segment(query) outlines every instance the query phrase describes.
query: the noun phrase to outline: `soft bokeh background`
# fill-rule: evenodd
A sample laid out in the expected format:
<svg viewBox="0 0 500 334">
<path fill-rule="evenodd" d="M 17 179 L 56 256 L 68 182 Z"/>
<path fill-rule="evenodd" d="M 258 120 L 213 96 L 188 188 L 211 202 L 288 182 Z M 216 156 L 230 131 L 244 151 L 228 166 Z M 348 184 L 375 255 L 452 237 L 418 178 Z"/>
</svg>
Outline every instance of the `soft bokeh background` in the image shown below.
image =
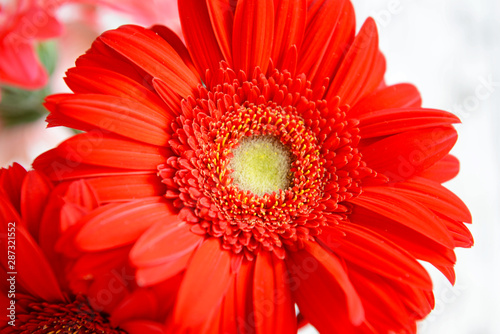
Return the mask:
<svg viewBox="0 0 500 334">
<path fill-rule="evenodd" d="M 461 172 L 457 178 L 446 185 L 460 196 L 470 208 L 475 223 L 470 227 L 477 243 L 472 249 L 458 250 L 457 281 L 455 287 L 451 287 L 444 277 L 430 267 L 435 283 L 436 309 L 420 326 L 419 334 L 500 334 L 500 206 L 498 174 L 500 164 L 498 150 L 500 139 L 498 132 L 500 124 L 500 1 L 492 0 L 353 0 L 358 20 L 358 29 L 365 17 L 372 16 L 377 21 L 380 35 L 380 46 L 387 59 L 387 83 L 411 82 L 419 88 L 423 96 L 424 106 L 448 110 L 458 115 L 464 124 L 458 126 L 459 140 L 453 152 L 462 162 Z M 0 131 L 0 165 L 5 166 L 14 159 L 29 167 L 29 161 L 43 150 L 50 148 L 67 135 L 63 130 L 44 131 L 42 123 L 35 123 L 27 127 Z M 110 11 L 104 14 L 104 26 L 111 28 L 130 19 Z M 74 57 L 89 47 L 90 39 L 84 35 L 81 41 L 69 52 L 67 66 L 71 66 Z M 56 81 L 54 85 L 55 89 L 62 90 L 62 85 Z M 314 329 L 306 328 L 303 333 L 315 333 Z"/>
</svg>

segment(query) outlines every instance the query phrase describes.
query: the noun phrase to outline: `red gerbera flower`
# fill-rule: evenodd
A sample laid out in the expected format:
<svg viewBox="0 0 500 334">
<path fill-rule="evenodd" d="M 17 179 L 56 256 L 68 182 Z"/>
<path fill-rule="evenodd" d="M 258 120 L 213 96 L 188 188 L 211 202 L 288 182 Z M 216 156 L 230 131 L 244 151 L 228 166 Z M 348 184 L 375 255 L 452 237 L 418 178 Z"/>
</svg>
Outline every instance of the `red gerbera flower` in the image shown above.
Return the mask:
<svg viewBox="0 0 500 334">
<path fill-rule="evenodd" d="M 57 239 L 57 232 L 48 226 L 61 226 L 70 225 L 86 212 L 92 199 L 92 193 L 83 181 L 59 186 L 54 191 L 51 182 L 38 172 L 34 171 L 27 172 L 18 164 L 8 169 L 0 169 L 0 247 L 4 255 L 0 261 L 2 275 L 0 301 L 3 309 L 8 313 L 0 319 L 0 328 L 2 333 L 99 333 L 107 334 L 144 333 L 164 333 L 163 325 L 154 321 L 155 313 L 161 308 L 154 305 L 153 292 L 148 289 L 137 289 L 133 292 L 128 293 L 130 283 L 117 266 L 112 270 L 114 282 L 105 275 L 106 287 L 96 282 L 92 285 L 99 285 L 101 295 L 106 295 L 105 303 L 94 296 L 86 296 L 70 291 L 64 272 L 67 260 L 56 254 L 53 248 L 53 240 Z M 108 297 L 113 292 L 113 298 Z"/>
<path fill-rule="evenodd" d="M 305 319 L 323 333 L 415 333 L 415 321 L 426 316 L 433 307 L 432 282 L 418 260 L 429 261 L 454 282 L 455 247 L 470 247 L 473 239 L 463 223 L 472 220 L 464 203 L 440 184 L 458 173 L 458 160 L 447 154 L 456 141 L 455 116 L 445 111 L 422 108 L 419 93 L 411 84 L 384 85 L 385 60 L 379 51 L 375 22 L 369 18 L 355 37 L 355 20 L 351 2 L 342 0 L 210 1 L 185 0 L 178 3 L 186 46 L 168 28 L 127 26 L 104 33 L 68 72 L 67 83 L 76 94 L 54 95 L 47 100 L 49 126 L 65 125 L 85 131 L 39 157 L 34 166 L 58 182 L 84 178 L 96 191 L 100 206 L 81 220 L 57 246 L 66 254 L 111 254 L 127 248 L 139 287 L 151 286 L 174 277 L 183 277 L 168 324 L 174 332 L 213 333 L 296 333 L 298 320 Z M 296 317 L 295 304 L 301 313 Z"/>
</svg>

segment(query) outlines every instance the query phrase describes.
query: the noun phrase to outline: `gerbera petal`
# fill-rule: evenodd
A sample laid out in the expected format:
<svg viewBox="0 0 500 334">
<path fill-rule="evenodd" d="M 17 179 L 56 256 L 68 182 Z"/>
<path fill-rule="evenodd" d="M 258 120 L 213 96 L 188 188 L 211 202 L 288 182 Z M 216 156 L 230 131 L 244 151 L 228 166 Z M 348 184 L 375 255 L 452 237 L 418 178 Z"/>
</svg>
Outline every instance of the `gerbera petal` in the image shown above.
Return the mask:
<svg viewBox="0 0 500 334">
<path fill-rule="evenodd" d="M 133 264 L 139 267 L 156 265 L 174 260 L 179 257 L 189 253 L 201 243 L 204 237 L 196 234 L 190 231 L 191 225 L 184 222 L 176 215 L 171 215 L 164 218 L 152 227 L 138 239 L 131 251 L 130 255 L 130 259 Z"/>
<path fill-rule="evenodd" d="M 43 213 L 47 203 L 49 194 L 53 187 L 51 182 L 42 174 L 36 171 L 29 171 L 24 180 L 21 189 L 21 215 L 28 230 L 37 241 L 40 222 L 41 222 Z"/>
<path fill-rule="evenodd" d="M 349 277 L 355 286 L 362 299 L 368 321 L 377 328 L 379 332 L 386 332 L 397 329 L 404 329 L 411 321 L 413 316 L 412 311 L 407 308 L 400 298 L 399 293 L 390 284 L 380 277 L 367 271 L 354 269 L 349 271 Z"/>
<path fill-rule="evenodd" d="M 140 289 L 135 291 L 129 296 L 127 296 L 125 300 L 121 302 L 119 306 L 114 310 L 110 320 L 113 324 L 120 325 L 134 319 L 152 320 L 158 316 L 159 302 L 155 295 L 152 291 L 144 289 Z"/>
<path fill-rule="evenodd" d="M 13 220 L 6 211 L 7 203 L 2 200 L 0 206 L 0 242 L 2 250 L 6 254 L 0 261 L 7 275 L 13 275 L 6 278 L 14 277 L 14 281 L 28 291 L 30 295 L 45 301 L 52 302 L 61 302 L 65 300 L 57 279 L 51 267 L 43 253 L 24 226 L 22 225 L 21 220 Z M 10 245 L 15 245 L 15 261 L 6 255 L 12 253 Z"/>
<path fill-rule="evenodd" d="M 375 212 L 400 223 L 401 224 L 410 228 L 451 249 L 453 248 L 453 241 L 447 229 L 434 213 L 424 206 L 399 194 L 396 190 L 386 187 L 366 187 L 361 195 L 349 201 L 354 204 Z"/>
<path fill-rule="evenodd" d="M 184 62 L 191 70 L 195 75 L 200 76 L 197 74 L 197 70 L 190 55 L 188 50 L 178 35 L 173 31 L 167 27 L 162 25 L 153 25 L 150 29 L 156 33 L 161 37 L 174 49 Z"/>
<path fill-rule="evenodd" d="M 153 78 L 152 82 L 155 90 L 158 95 L 163 101 L 170 109 L 174 113 L 178 115 L 181 114 L 181 99 L 180 95 L 175 92 L 169 85 L 160 79 L 156 78 Z"/>
<path fill-rule="evenodd" d="M 308 79 L 312 81 L 312 89 L 315 90 L 320 88 L 324 84 L 323 79 L 329 77 L 331 81 L 336 75 L 336 73 L 349 47 L 353 42 L 355 34 L 355 21 L 354 8 L 350 2 L 347 2 L 343 8 L 343 12 L 338 19 L 337 24 L 334 28 L 333 34 L 330 39 L 328 46 L 326 47 L 326 51 L 321 59 L 316 59 L 316 63 L 308 74 Z M 310 75 L 314 75 L 313 79 Z"/>
<path fill-rule="evenodd" d="M 61 181 L 92 177 L 123 176 L 150 175 L 154 173 L 156 174 L 156 170 L 136 171 L 128 169 L 106 167 L 100 166 L 96 166 L 83 163 L 76 163 L 68 165 L 68 161 L 66 158 L 58 156 L 58 149 L 53 149 L 44 153 L 35 159 L 33 166 L 36 170 L 43 172 L 47 177 L 53 181 Z"/>
<path fill-rule="evenodd" d="M 173 259 L 168 262 L 155 265 L 147 267 L 141 267 L 137 269 L 136 274 L 136 279 L 138 286 L 142 287 L 146 287 L 154 285 L 164 281 L 178 274 L 182 271 L 186 269 L 190 261 L 193 252 L 192 251 L 183 255 L 179 255 L 177 258 Z"/>
<path fill-rule="evenodd" d="M 429 276 L 426 271 L 415 259 L 412 255 L 386 238 L 373 232 L 366 228 L 352 224 L 341 224 L 334 227 L 343 234 L 340 234 L 331 228 L 325 228 L 322 234 L 319 238 L 336 254 L 346 260 L 369 270 L 383 276 L 398 280 L 404 280 L 407 284 L 411 284 L 423 288 L 432 289 L 432 284 Z"/>
<path fill-rule="evenodd" d="M 434 181 L 439 183 L 443 183 L 452 179 L 458 174 L 460 168 L 460 164 L 457 158 L 452 155 L 448 154 L 443 158 L 427 169 L 418 174 L 420 176 Z"/>
<path fill-rule="evenodd" d="M 232 38 L 233 68 L 236 70 L 243 70 L 250 78 L 255 68 L 259 66 L 263 73 L 266 73 L 268 67 L 272 49 L 274 25 L 274 5 L 273 1 L 243 0 L 237 2 L 234 20 Z"/>
<path fill-rule="evenodd" d="M 29 89 L 40 89 L 47 84 L 48 78 L 47 72 L 37 57 L 34 45 L 30 44 L 16 34 L 10 34 L 15 37 L 10 39 L 10 43 L 6 43 L 4 38 L 2 38 L 2 47 L 0 50 L 0 81 L 7 84 L 22 87 Z"/>
<path fill-rule="evenodd" d="M 307 24 L 303 41 L 299 56 L 299 73 L 307 73 L 309 80 L 313 80 L 315 75 L 319 68 L 324 57 L 329 53 L 333 53 L 338 50 L 328 48 L 332 39 L 337 37 L 335 33 L 335 29 L 347 3 L 348 2 L 343 0 L 335 1 L 321 0 L 308 3 L 309 7 L 307 13 Z M 323 81 L 324 77 L 318 77 L 318 81 Z M 343 38 L 340 34 L 339 38 Z"/>
<path fill-rule="evenodd" d="M 149 198 L 122 204 L 112 204 L 101 207 L 85 218 L 85 224 L 77 235 L 74 243 L 82 249 L 96 251 L 124 245 L 134 242 L 139 236 L 151 226 L 157 222 L 168 218 L 172 213 L 172 208 L 160 198 Z"/>
<path fill-rule="evenodd" d="M 107 31 L 100 36 L 99 39 L 133 63 L 154 77 L 157 77 L 169 84 L 178 93 L 184 97 L 191 95 L 200 82 L 196 76 L 183 61 L 174 49 L 164 40 L 153 31 L 137 26 L 127 25 L 114 30 Z"/>
<path fill-rule="evenodd" d="M 119 136 L 107 135 L 97 131 L 95 132 L 83 133 L 72 137 L 61 144 L 49 154 L 54 154 L 66 160 L 66 165 L 70 168 L 75 168 L 81 163 L 90 164 L 100 166 L 137 170 L 157 170 L 157 166 L 164 162 L 164 157 L 169 155 L 166 149 L 120 138 Z"/>
<path fill-rule="evenodd" d="M 271 333 L 297 333 L 297 323 L 295 319 L 295 315 L 294 304 L 291 297 L 290 288 L 285 279 L 287 272 L 284 262 L 276 258 L 270 253 L 262 253 L 257 256 L 255 264 L 253 291 L 254 312 L 256 319 L 256 333 L 262 334 Z"/>
<path fill-rule="evenodd" d="M 420 108 L 422 102 L 420 94 L 416 87 L 410 84 L 400 84 L 392 85 L 376 91 L 363 98 L 349 109 L 348 117 L 357 118 L 366 113 L 370 113 L 379 110 L 398 108 Z"/>
<path fill-rule="evenodd" d="M 130 247 L 121 247 L 119 248 L 102 251 L 87 253 L 84 254 L 76 260 L 75 264 L 71 267 L 71 271 L 67 274 L 71 277 L 78 279 L 86 279 L 98 277 L 105 275 L 120 267 L 126 258 L 130 250 Z"/>
<path fill-rule="evenodd" d="M 0 193 L 7 197 L 9 201 L 17 211 L 17 212 L 21 212 L 21 203 L 20 205 L 22 184 L 27 174 L 27 172 L 19 163 L 15 163 L 7 169 L 0 169 Z"/>
<path fill-rule="evenodd" d="M 58 126 L 64 123 L 59 119 L 67 117 L 82 123 L 77 129 L 93 131 L 91 130 L 110 132 L 153 145 L 166 146 L 170 137 L 165 130 L 172 120 L 159 113 L 132 99 L 107 95 L 81 94 L 76 95 L 72 94 L 66 94 L 64 95 L 54 95 L 48 98 L 46 105 L 51 112 L 47 120 L 50 126 Z"/>
<path fill-rule="evenodd" d="M 306 242 L 304 250 L 289 253 L 290 257 L 287 261 L 287 266 L 296 281 L 290 285 L 294 298 L 300 310 L 312 324 L 321 332 L 326 332 L 344 327 L 360 325 L 364 320 L 364 312 L 361 300 L 351 283 L 341 262 L 334 254 L 328 252 L 316 242 Z"/>
<path fill-rule="evenodd" d="M 127 334 L 142 334 L 146 333 L 151 334 L 163 334 L 168 332 L 167 328 L 163 325 L 156 322 L 144 320 L 134 320 L 132 321 L 128 321 L 120 325 L 120 328 L 124 330 Z"/>
<path fill-rule="evenodd" d="M 300 48 L 305 30 L 307 11 L 307 0 L 279 0 L 274 2 L 275 10 L 274 41 L 271 56 L 276 67 L 281 69 L 286 54 L 292 45 L 295 45 L 298 50 Z"/>
<path fill-rule="evenodd" d="M 255 262 L 243 260 L 240 268 L 234 277 L 234 286 L 229 287 L 233 290 L 235 304 L 234 306 L 236 317 L 236 326 L 239 333 L 255 333 L 255 326 L 256 322 L 252 300 L 253 300 L 253 292 L 252 290 Z"/>
<path fill-rule="evenodd" d="M 430 109 L 398 108 L 396 109 L 390 109 L 378 110 L 371 112 L 366 112 L 358 116 L 360 133 L 363 139 L 369 138 L 386 136 L 409 131 L 417 130 L 434 127 L 450 125 L 454 123 L 459 123 L 460 121 L 456 116 L 448 112 L 440 110 Z"/>
<path fill-rule="evenodd" d="M 109 202 L 131 200 L 145 197 L 160 196 L 166 193 L 165 185 L 161 181 L 156 174 L 147 174 L 143 175 L 121 175 L 102 177 L 92 178 L 87 180 L 88 184 L 94 189 L 101 204 Z"/>
<path fill-rule="evenodd" d="M 76 67 L 97 68 L 107 69 L 108 70 L 120 74 L 133 80 L 139 85 L 145 86 L 149 83 L 145 80 L 148 76 L 144 70 L 139 68 L 133 63 L 116 51 L 107 46 L 103 41 L 98 39 L 93 42 L 91 47 L 85 54 L 81 56 L 75 61 Z M 94 88 L 88 87 L 83 87 L 79 85 L 71 87 L 77 89 L 91 90 Z M 80 91 L 76 90 L 75 93 L 81 93 Z M 70 71 L 67 75 L 71 75 Z"/>
<path fill-rule="evenodd" d="M 378 49 L 378 35 L 374 19 L 368 18 L 363 25 L 360 31 L 354 40 L 331 84 L 326 95 L 327 100 L 334 100 L 334 96 L 340 96 L 342 104 L 354 105 L 359 99 L 373 91 L 383 79 L 383 74 L 385 70 L 385 62 L 380 60 L 381 55 Z"/>
<path fill-rule="evenodd" d="M 96 94 L 109 95 L 128 99 L 136 101 L 158 114 L 157 118 L 165 118 L 171 121 L 177 115 L 174 111 L 167 109 L 161 98 L 143 85 L 138 85 L 136 81 L 129 77 L 105 68 L 80 66 L 68 70 L 66 79 L 65 80 L 69 88 L 78 93 L 85 94 Z M 49 101 L 54 97 L 49 97 Z"/>
<path fill-rule="evenodd" d="M 456 281 L 456 276 L 455 271 L 453 266 L 442 266 L 436 265 L 435 267 L 447 278 L 450 283 L 450 284 L 454 285 Z"/>
<path fill-rule="evenodd" d="M 407 181 L 395 184 L 398 193 L 414 200 L 422 204 L 432 210 L 442 214 L 460 222 L 471 223 L 472 219 L 470 212 L 461 199 L 449 190 L 436 182 L 419 177 L 415 177 Z"/>
<path fill-rule="evenodd" d="M 219 62 L 225 59 L 220 48 L 211 23 L 206 0 L 182 0 L 178 2 L 180 19 L 184 37 L 186 41 L 186 45 L 201 78 L 205 82 L 206 69 L 214 70 L 219 68 Z M 219 27 L 216 26 L 217 32 Z"/>
<path fill-rule="evenodd" d="M 378 172 L 383 174 L 388 177 L 393 181 L 401 181 L 410 178 L 410 177 L 423 171 L 437 162 L 447 155 L 457 140 L 457 134 L 455 129 L 450 126 L 443 126 L 410 131 L 398 134 L 385 138 L 365 147 L 361 151 L 362 155 L 368 166 Z"/>
<path fill-rule="evenodd" d="M 369 228 L 374 232 L 384 236 L 403 248 L 417 259 L 426 261 L 436 266 L 437 265 L 449 266 L 454 264 L 456 260 L 453 250 L 440 244 L 435 241 L 412 229 L 403 225 L 396 221 L 385 217 L 372 211 L 359 207 L 355 206 L 349 218 L 351 222 Z"/>
<path fill-rule="evenodd" d="M 439 214 L 440 217 L 445 224 L 449 231 L 454 241 L 454 247 L 463 247 L 467 248 L 470 247 L 474 244 L 474 240 L 472 235 L 469 229 L 460 221 L 454 220 L 448 217 Z"/>
<path fill-rule="evenodd" d="M 211 21 L 215 36 L 218 42 L 218 44 L 226 62 L 231 66 L 232 64 L 232 32 L 233 28 L 234 12 L 236 8 L 234 1 L 228 0 L 210 1 L 206 1 L 207 8 Z"/>
<path fill-rule="evenodd" d="M 231 255 L 228 251 L 222 251 L 219 240 L 215 238 L 210 238 L 203 243 L 196 251 L 187 269 L 179 290 L 176 305 L 174 312 L 174 321 L 179 327 L 180 331 L 190 328 L 199 328 L 208 317 L 213 308 L 219 307 L 222 300 L 232 280 L 232 275 L 230 271 Z M 208 287 L 201 282 L 207 282 L 211 285 Z"/>
</svg>

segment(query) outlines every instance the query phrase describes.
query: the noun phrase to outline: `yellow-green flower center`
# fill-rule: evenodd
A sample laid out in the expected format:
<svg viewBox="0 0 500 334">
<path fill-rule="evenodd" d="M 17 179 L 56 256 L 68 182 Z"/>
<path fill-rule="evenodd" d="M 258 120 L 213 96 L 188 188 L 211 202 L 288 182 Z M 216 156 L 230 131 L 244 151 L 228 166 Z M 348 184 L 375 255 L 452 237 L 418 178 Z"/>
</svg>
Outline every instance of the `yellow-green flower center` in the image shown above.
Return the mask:
<svg viewBox="0 0 500 334">
<path fill-rule="evenodd" d="M 229 167 L 234 171 L 231 175 L 233 179 L 233 183 L 238 186 L 241 190 L 248 190 L 257 195 L 262 196 L 267 193 L 277 192 L 281 189 L 284 190 L 288 188 L 290 181 L 290 173 L 291 161 L 289 149 L 273 136 L 260 136 L 258 137 L 247 137 L 241 140 L 236 148 L 232 151 L 233 155 Z"/>
</svg>

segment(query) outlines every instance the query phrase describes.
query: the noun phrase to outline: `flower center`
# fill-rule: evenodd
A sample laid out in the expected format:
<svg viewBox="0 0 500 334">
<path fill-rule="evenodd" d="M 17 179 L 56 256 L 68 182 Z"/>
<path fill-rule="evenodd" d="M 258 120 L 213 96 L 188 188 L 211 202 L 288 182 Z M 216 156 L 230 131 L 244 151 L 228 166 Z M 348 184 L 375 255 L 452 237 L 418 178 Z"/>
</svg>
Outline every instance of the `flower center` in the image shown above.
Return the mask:
<svg viewBox="0 0 500 334">
<path fill-rule="evenodd" d="M 44 302 L 40 303 L 33 303 L 29 305 L 28 314 L 22 316 L 23 322 L 19 327 L 20 332 L 25 333 L 46 333 L 89 334 L 93 333 L 106 334 L 126 334 L 123 330 L 113 328 L 105 317 L 91 308 L 83 297 L 78 297 L 73 303 L 65 304 L 52 304 Z"/>
<path fill-rule="evenodd" d="M 288 188 L 290 181 L 291 169 L 290 160 L 290 152 L 281 142 L 274 137 L 270 136 L 245 137 L 232 152 L 233 156 L 228 168 L 234 169 L 232 175 L 234 185 L 235 184 L 242 190 L 247 190 L 259 196 Z"/>
<path fill-rule="evenodd" d="M 210 74 L 206 86 L 199 86 L 199 92 L 182 102 L 182 113 L 172 124 L 172 136 L 169 144 L 174 154 L 158 167 L 158 174 L 167 188 L 165 195 L 179 211 L 180 219 L 193 225 L 192 232 L 220 238 L 223 248 L 251 259 L 260 251 L 269 251 L 283 259 L 285 255 L 285 249 L 294 250 L 300 249 L 304 243 L 322 233 L 322 226 L 333 225 L 345 219 L 350 207 L 342 203 L 360 194 L 361 179 L 376 177 L 361 159 L 357 146 L 360 139 L 356 120 L 346 120 L 348 106 L 339 106 L 339 99 L 334 99 L 329 103 L 321 98 L 325 91 L 311 91 L 311 84 L 302 74 L 293 78 L 292 73 L 275 71 L 267 76 L 256 69 L 251 79 L 240 71 L 238 75 L 222 62 L 220 70 Z"/>
</svg>

